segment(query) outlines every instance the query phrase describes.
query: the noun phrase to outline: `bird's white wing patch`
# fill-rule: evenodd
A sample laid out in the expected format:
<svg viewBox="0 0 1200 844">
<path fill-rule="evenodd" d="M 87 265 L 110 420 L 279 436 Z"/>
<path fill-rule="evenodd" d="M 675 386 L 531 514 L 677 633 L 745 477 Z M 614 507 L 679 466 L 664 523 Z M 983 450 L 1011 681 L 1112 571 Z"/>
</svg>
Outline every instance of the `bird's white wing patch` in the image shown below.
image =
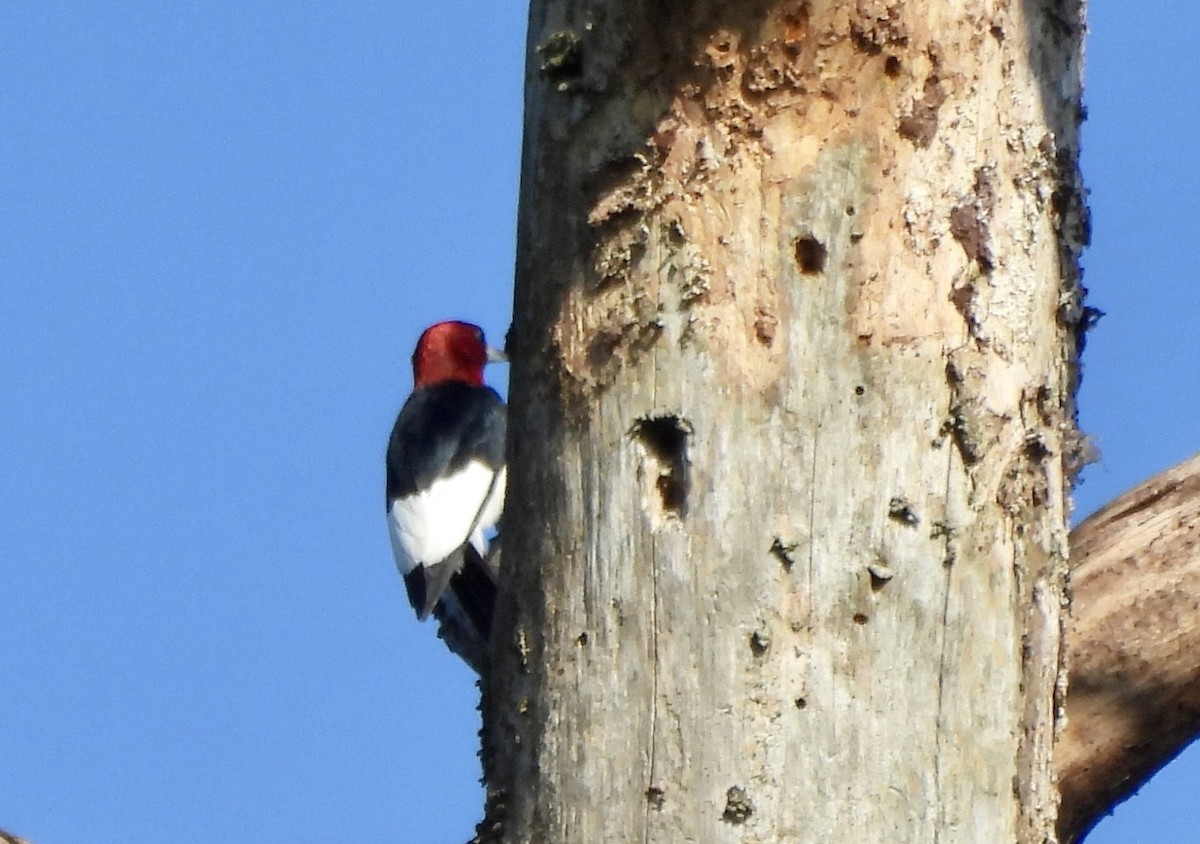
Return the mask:
<svg viewBox="0 0 1200 844">
<path fill-rule="evenodd" d="M 493 485 L 493 471 L 482 462 L 472 461 L 455 474 L 437 479 L 429 488 L 406 497 L 393 500 L 389 509 L 389 529 L 397 565 L 402 574 L 407 574 L 418 565 L 432 565 L 443 560 L 468 539 L 474 543 L 476 532 L 482 537 L 482 530 L 491 523 L 476 520 L 481 513 L 494 509 L 493 524 L 503 503 L 503 479 L 498 477 Z M 499 505 L 493 502 L 497 488 L 499 492 Z"/>
</svg>

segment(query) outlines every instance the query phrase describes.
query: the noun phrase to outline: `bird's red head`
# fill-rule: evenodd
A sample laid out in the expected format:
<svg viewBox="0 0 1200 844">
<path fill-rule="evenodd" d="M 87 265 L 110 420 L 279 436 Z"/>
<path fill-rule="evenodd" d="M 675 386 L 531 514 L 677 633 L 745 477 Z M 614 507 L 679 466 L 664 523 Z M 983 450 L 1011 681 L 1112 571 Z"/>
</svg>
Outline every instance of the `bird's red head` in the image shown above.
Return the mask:
<svg viewBox="0 0 1200 844">
<path fill-rule="evenodd" d="M 498 359 L 496 354 L 487 348 L 482 329 L 475 325 L 459 321 L 444 321 L 431 326 L 424 331 L 418 341 L 412 357 L 415 389 L 447 381 L 459 381 L 478 386 L 483 384 L 483 368 L 489 360 Z"/>
</svg>

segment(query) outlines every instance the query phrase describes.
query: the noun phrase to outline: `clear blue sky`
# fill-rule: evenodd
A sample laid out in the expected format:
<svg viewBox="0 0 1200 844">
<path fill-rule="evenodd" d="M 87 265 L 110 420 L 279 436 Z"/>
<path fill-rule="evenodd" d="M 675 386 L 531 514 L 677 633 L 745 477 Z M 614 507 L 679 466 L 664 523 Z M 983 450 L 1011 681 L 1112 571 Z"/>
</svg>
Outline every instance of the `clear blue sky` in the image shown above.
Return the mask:
<svg viewBox="0 0 1200 844">
<path fill-rule="evenodd" d="M 93 4 L 45 1 L 0 7 L 0 678 L 0 825 L 42 844 L 357 841 L 464 842 L 481 808 L 473 678 L 411 614 L 391 561 L 383 516 L 381 455 L 391 421 L 410 385 L 408 354 L 421 326 L 448 315 L 474 319 L 499 343 L 509 322 L 520 134 L 524 5 L 466 3 L 136 2 Z M 1084 161 L 1095 219 L 1095 244 L 1085 259 L 1092 303 L 1108 312 L 1087 346 L 1082 419 L 1105 453 L 1076 496 L 1082 513 L 1199 449 L 1200 297 L 1191 247 L 1200 219 L 1196 157 L 1199 11 L 1195 3 L 1093 3 Z M 1096 832 L 1091 844 L 1200 841 L 1193 805 L 1200 785 L 1200 752 L 1182 758 Z"/>
</svg>

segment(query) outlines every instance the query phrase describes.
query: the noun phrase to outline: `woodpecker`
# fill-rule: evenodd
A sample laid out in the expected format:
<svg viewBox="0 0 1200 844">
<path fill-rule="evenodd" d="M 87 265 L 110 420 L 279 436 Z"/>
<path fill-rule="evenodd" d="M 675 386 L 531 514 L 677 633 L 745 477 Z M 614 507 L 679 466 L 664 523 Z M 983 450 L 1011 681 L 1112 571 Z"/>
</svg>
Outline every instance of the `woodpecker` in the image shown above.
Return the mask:
<svg viewBox="0 0 1200 844">
<path fill-rule="evenodd" d="M 483 383 L 483 368 L 489 362 L 506 360 L 503 354 L 487 347 L 482 330 L 474 324 L 446 320 L 424 330 L 412 355 L 414 387 L 396 419 L 386 451 L 386 508 L 393 551 L 411 603 L 420 621 L 433 614 L 440 624 L 439 636 L 480 675 L 484 669 L 495 597 L 498 555 L 489 553 L 487 532 L 495 526 L 503 508 L 506 480 L 505 456 L 506 408 L 497 392 Z"/>
</svg>

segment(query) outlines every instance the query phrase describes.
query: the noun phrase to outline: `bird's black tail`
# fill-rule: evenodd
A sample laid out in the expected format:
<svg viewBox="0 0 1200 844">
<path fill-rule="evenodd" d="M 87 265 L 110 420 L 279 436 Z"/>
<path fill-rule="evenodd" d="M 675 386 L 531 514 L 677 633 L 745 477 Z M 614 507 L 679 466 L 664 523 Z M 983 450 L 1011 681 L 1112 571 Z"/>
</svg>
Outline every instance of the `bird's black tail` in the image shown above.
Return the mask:
<svg viewBox="0 0 1200 844">
<path fill-rule="evenodd" d="M 434 612 L 447 586 L 451 584 L 456 571 L 463 567 L 463 548 L 458 548 L 442 561 L 432 565 L 419 565 L 404 575 L 406 590 L 411 604 L 416 611 L 419 620 L 425 620 L 431 612 Z"/>
<path fill-rule="evenodd" d="M 495 579 L 486 564 L 485 560 L 473 546 L 467 544 L 463 550 L 463 567 L 450 579 L 450 587 L 472 624 L 485 640 L 489 639 L 493 619 L 497 588 Z"/>
<path fill-rule="evenodd" d="M 449 579 L 449 594 L 434 609 L 434 615 L 439 621 L 439 635 L 451 649 L 482 675 L 487 662 L 488 646 L 495 608 L 499 559 L 499 540 L 497 536 L 487 556 L 483 556 L 469 543 L 462 548 L 463 559 L 461 568 Z M 456 604 L 455 608 L 450 607 L 450 599 Z"/>
</svg>

